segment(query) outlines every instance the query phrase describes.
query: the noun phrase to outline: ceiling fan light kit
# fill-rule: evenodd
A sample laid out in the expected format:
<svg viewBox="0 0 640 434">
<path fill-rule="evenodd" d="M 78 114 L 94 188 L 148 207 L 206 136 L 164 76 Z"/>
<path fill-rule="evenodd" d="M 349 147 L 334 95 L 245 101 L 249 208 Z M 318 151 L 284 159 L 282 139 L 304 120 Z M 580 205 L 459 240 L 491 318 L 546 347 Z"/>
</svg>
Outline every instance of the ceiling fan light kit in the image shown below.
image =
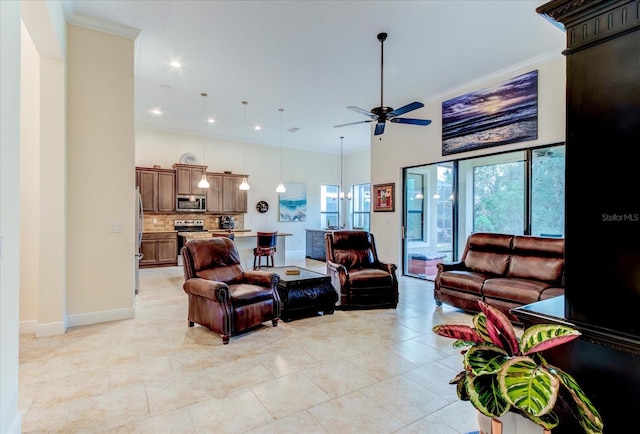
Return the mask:
<svg viewBox="0 0 640 434">
<path fill-rule="evenodd" d="M 431 120 L 424 119 L 404 118 L 397 117 L 414 110 L 424 107 L 424 104 L 416 101 L 396 109 L 384 105 L 383 98 L 383 76 L 384 54 L 384 42 L 387 38 L 387 33 L 380 33 L 376 36 L 381 45 L 381 55 L 380 106 L 374 108 L 369 111 L 356 106 L 348 106 L 347 108 L 369 117 L 369 120 L 347 123 L 333 126 L 340 127 L 357 124 L 366 123 L 377 122 L 374 133 L 374 135 L 380 135 L 384 133 L 385 126 L 387 121 L 394 123 L 408 124 L 425 126 L 430 124 Z"/>
</svg>

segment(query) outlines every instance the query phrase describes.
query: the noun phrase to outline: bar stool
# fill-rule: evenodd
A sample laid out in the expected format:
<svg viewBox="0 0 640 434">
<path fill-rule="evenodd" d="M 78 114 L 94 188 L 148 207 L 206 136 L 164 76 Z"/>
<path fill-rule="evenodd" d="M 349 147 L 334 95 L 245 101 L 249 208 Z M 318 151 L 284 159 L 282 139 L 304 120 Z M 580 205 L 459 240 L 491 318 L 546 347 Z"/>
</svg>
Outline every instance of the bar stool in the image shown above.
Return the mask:
<svg viewBox="0 0 640 434">
<path fill-rule="evenodd" d="M 260 269 L 262 260 L 262 257 L 266 257 L 266 266 L 274 267 L 274 255 L 276 251 L 277 231 L 273 232 L 257 232 L 257 246 L 254 250 L 254 258 L 253 269 Z"/>
</svg>

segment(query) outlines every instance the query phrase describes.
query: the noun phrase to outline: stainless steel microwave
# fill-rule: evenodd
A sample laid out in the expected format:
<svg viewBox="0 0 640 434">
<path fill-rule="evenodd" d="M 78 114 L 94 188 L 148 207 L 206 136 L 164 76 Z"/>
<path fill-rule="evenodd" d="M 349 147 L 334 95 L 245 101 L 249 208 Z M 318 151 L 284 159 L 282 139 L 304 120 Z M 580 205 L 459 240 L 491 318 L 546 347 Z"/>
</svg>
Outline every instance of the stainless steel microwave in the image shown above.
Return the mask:
<svg viewBox="0 0 640 434">
<path fill-rule="evenodd" d="M 178 212 L 206 212 L 206 199 L 205 195 L 177 195 L 176 210 Z"/>
</svg>

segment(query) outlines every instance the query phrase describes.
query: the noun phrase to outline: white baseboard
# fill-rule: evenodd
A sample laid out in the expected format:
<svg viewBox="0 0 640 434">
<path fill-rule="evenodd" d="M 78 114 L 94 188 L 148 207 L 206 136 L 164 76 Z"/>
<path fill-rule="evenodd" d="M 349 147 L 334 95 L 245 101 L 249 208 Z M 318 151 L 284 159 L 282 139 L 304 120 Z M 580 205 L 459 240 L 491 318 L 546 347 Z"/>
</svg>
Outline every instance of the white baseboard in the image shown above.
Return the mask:
<svg viewBox="0 0 640 434">
<path fill-rule="evenodd" d="M 36 333 L 37 325 L 37 320 L 30 320 L 28 321 L 21 321 L 19 324 L 19 333 L 22 334 L 34 334 Z"/>
<path fill-rule="evenodd" d="M 43 337 L 64 334 L 68 327 L 85 325 L 129 319 L 135 318 L 135 309 L 132 307 L 130 308 L 88 313 L 67 316 L 66 322 L 56 322 L 41 324 L 36 320 L 23 321 L 19 323 L 19 334 L 34 334 L 38 337 Z"/>
<path fill-rule="evenodd" d="M 118 309 L 97 312 L 72 315 L 67 316 L 67 323 L 68 327 L 80 326 L 127 319 L 131 319 L 135 317 L 135 311 L 134 306 L 130 308 Z"/>
<path fill-rule="evenodd" d="M 38 324 L 37 323 L 35 333 L 36 337 L 44 337 L 64 334 L 67 328 L 64 321 L 59 321 L 61 322 L 57 322 Z"/>
</svg>

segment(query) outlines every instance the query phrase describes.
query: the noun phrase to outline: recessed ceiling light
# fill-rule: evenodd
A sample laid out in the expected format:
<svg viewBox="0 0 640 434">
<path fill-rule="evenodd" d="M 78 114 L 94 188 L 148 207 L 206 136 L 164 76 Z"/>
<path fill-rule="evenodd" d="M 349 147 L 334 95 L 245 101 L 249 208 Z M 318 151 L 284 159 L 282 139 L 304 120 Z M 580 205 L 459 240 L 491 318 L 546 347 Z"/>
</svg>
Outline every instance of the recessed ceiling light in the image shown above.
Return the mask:
<svg viewBox="0 0 640 434">
<path fill-rule="evenodd" d="M 170 64 L 171 66 L 175 68 L 179 68 L 181 67 L 181 63 L 177 61 L 172 61 Z"/>
<path fill-rule="evenodd" d="M 289 128 L 288 131 L 292 133 L 296 132 L 300 130 L 300 128 L 296 127 L 291 127 L 293 128 Z"/>
<path fill-rule="evenodd" d="M 258 131 L 262 129 L 261 128 L 259 125 L 256 125 L 254 128 L 254 130 Z"/>
<path fill-rule="evenodd" d="M 208 123 L 215 123 L 215 119 L 211 118 L 208 118 Z"/>
<path fill-rule="evenodd" d="M 154 109 L 150 109 L 149 112 L 155 115 L 161 115 L 163 114 L 162 110 L 156 108 Z"/>
</svg>

